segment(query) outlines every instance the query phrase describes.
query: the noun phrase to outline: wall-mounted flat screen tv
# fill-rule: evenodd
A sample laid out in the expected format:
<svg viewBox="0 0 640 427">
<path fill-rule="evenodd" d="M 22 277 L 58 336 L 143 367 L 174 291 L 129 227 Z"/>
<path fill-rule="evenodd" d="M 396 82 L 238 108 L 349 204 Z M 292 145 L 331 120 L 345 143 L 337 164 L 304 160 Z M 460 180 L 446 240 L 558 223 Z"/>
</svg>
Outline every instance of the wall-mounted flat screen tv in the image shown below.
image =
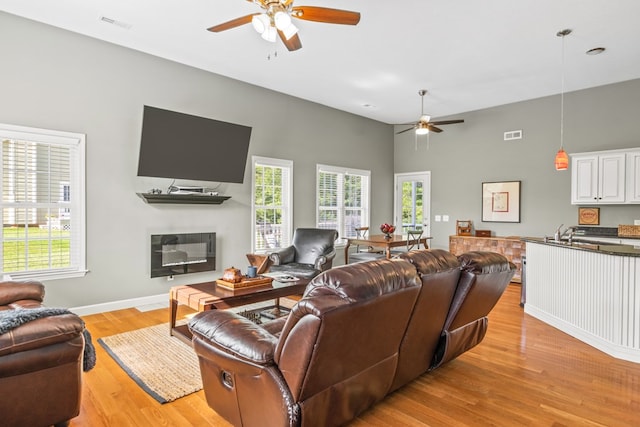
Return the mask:
<svg viewBox="0 0 640 427">
<path fill-rule="evenodd" d="M 244 176 L 252 127 L 161 109 L 149 106 L 144 106 L 140 149 L 137 175 L 140 176 L 215 182 L 243 183 Z"/>
</svg>

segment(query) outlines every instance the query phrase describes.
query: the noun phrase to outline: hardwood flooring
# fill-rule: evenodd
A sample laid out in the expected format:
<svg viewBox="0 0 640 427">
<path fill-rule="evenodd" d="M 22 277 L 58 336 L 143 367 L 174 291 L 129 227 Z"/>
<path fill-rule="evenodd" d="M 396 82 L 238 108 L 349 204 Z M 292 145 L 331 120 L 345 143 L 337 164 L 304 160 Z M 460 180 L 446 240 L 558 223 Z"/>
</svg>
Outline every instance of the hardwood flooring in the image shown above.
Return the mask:
<svg viewBox="0 0 640 427">
<path fill-rule="evenodd" d="M 352 427 L 390 426 L 640 426 L 640 365 L 615 359 L 525 314 L 519 306 L 519 285 L 511 284 L 491 314 L 487 335 L 481 344 L 438 370 L 425 374 L 388 397 L 352 422 Z M 98 362 L 96 368 L 85 374 L 81 414 L 70 422 L 72 427 L 131 426 L 230 426 L 206 405 L 203 390 L 162 406 L 138 387 L 96 343 Z M 97 338 L 168 321 L 168 309 L 141 313 L 136 308 L 83 317 L 95 342 Z M 188 310 L 180 306 L 179 317 L 188 314 Z"/>
</svg>

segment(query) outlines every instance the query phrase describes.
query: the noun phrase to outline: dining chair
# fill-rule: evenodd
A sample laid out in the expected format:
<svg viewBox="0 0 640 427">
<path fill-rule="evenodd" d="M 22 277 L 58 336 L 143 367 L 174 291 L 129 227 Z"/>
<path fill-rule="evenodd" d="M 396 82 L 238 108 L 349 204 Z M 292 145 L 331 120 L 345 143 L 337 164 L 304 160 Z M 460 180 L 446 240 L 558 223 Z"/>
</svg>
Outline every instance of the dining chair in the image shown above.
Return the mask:
<svg viewBox="0 0 640 427">
<path fill-rule="evenodd" d="M 361 262 L 376 259 L 386 258 L 382 249 L 369 246 L 365 248 L 361 247 L 361 245 L 355 245 L 355 251 L 349 255 L 349 263 Z M 356 233 L 356 238 L 363 239 L 367 237 L 369 230 L 369 226 L 365 226 L 361 227 L 357 227 L 354 229 Z"/>
<path fill-rule="evenodd" d="M 407 235 L 406 248 L 400 249 L 392 249 L 391 252 L 392 255 L 411 251 L 412 250 L 417 250 L 421 248 L 421 240 L 423 231 L 420 227 L 415 229 L 407 229 Z"/>
</svg>

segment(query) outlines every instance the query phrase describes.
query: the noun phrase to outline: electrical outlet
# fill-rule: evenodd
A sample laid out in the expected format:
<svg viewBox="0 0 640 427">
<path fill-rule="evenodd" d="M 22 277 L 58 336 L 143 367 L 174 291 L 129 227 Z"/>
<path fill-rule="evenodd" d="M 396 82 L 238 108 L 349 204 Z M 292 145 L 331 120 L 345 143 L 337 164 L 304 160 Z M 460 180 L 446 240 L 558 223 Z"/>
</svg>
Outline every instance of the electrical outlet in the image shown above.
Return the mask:
<svg viewBox="0 0 640 427">
<path fill-rule="evenodd" d="M 174 280 L 174 276 L 172 275 L 168 276 L 167 277 L 167 281 L 172 281 Z"/>
</svg>

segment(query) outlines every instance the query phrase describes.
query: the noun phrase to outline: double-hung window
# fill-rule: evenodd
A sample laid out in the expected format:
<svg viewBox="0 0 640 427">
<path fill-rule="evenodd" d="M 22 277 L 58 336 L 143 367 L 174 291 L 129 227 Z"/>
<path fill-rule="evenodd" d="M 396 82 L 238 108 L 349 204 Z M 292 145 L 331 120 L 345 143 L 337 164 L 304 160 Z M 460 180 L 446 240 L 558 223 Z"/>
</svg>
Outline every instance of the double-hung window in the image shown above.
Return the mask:
<svg viewBox="0 0 640 427">
<path fill-rule="evenodd" d="M 292 187 L 293 161 L 278 159 L 252 156 L 253 169 L 252 190 L 253 197 L 252 206 L 252 248 L 255 253 L 264 253 L 272 249 L 286 247 L 291 244 L 292 226 Z"/>
<path fill-rule="evenodd" d="M 317 169 L 317 214 L 316 224 L 318 228 L 338 230 L 339 236 L 343 238 L 356 237 L 356 228 L 369 225 L 370 181 L 370 171 L 323 165 L 318 164 Z"/>
<path fill-rule="evenodd" d="M 0 265 L 4 279 L 33 279 L 40 280 L 83 276 L 86 272 L 85 237 L 85 136 L 80 134 L 0 124 L 0 152 L 2 160 L 0 167 L 2 200 L 1 205 L 3 226 L 0 232 Z"/>
</svg>

